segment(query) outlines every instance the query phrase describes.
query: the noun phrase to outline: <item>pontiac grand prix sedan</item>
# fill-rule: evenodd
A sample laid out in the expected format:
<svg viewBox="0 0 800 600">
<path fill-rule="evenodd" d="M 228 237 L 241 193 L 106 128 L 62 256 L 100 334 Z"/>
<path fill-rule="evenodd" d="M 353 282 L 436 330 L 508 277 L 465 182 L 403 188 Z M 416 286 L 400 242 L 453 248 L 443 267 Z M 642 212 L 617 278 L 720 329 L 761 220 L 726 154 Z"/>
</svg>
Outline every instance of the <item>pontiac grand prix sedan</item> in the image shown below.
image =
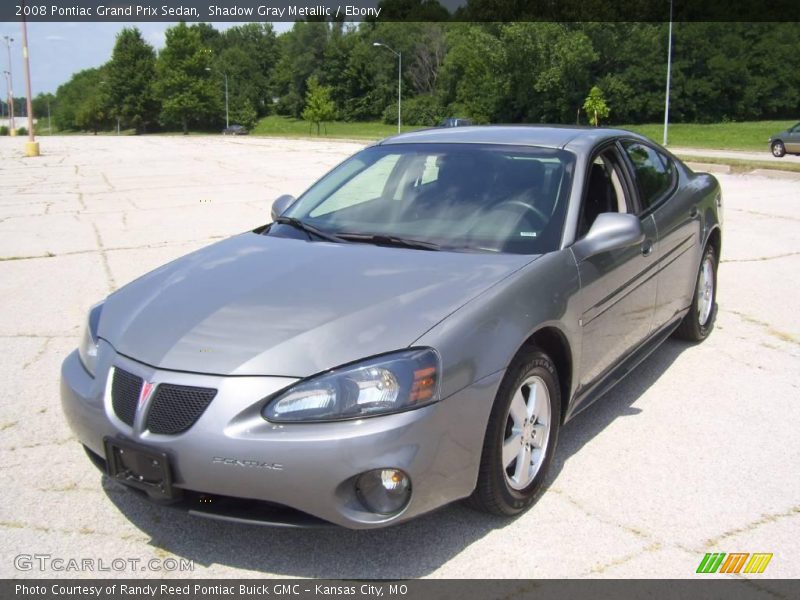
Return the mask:
<svg viewBox="0 0 800 600">
<path fill-rule="evenodd" d="M 399 523 L 464 497 L 478 509 L 511 516 L 530 506 L 542 486 L 563 425 L 602 395 L 672 334 L 698 342 L 710 335 L 716 315 L 716 276 L 721 244 L 721 193 L 713 176 L 694 172 L 650 140 L 624 130 L 545 127 L 465 127 L 423 131 L 392 137 L 363 150 L 333 169 L 297 199 L 284 195 L 273 203 L 273 222 L 182 257 L 126 285 L 90 309 L 80 347 L 65 359 L 62 370 L 62 402 L 68 421 L 90 458 L 112 478 L 159 500 L 214 518 L 277 524 L 333 523 L 355 529 Z"/>
</svg>

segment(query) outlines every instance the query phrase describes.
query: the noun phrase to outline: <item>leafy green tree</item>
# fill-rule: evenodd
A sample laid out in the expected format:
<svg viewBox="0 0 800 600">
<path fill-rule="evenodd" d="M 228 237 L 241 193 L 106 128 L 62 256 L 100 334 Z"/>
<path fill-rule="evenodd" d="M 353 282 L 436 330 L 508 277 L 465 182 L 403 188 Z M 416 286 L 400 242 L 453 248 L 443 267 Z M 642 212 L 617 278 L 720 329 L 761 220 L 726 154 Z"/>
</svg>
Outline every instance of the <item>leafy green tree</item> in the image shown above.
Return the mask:
<svg viewBox="0 0 800 600">
<path fill-rule="evenodd" d="M 51 116 L 56 104 L 56 96 L 51 93 L 40 93 L 32 99 L 32 107 L 34 116 L 41 122 L 47 119 L 49 114 Z M 36 128 L 40 130 L 42 129 L 41 125 Z"/>
<path fill-rule="evenodd" d="M 508 79 L 504 72 L 506 61 L 505 48 L 499 39 L 486 31 L 483 27 L 471 24 L 459 24 L 450 30 L 448 38 L 449 51 L 443 63 L 439 79 L 442 84 L 442 103 L 463 107 L 465 114 L 458 115 L 472 118 L 478 122 L 490 122 L 497 119 L 508 99 Z"/>
<path fill-rule="evenodd" d="M 156 80 L 153 88 L 161 104 L 161 120 L 168 126 L 179 126 L 184 134 L 188 133 L 189 125 L 207 127 L 219 123 L 223 112 L 221 108 L 222 91 L 211 76 L 212 60 L 211 50 L 204 46 L 201 36 L 197 29 L 188 27 L 181 21 L 178 25 L 167 30 L 165 48 L 160 52 L 156 65 Z"/>
<path fill-rule="evenodd" d="M 306 106 L 302 113 L 302 118 L 312 124 L 316 125 L 317 135 L 320 135 L 320 125 L 333 120 L 336 116 L 336 108 L 330 96 L 331 90 L 329 86 L 323 86 L 319 84 L 317 78 L 312 76 L 307 83 Z"/>
<path fill-rule="evenodd" d="M 235 105 L 231 107 L 230 116 L 231 123 L 240 124 L 248 129 L 252 129 L 255 126 L 258 119 L 258 113 L 250 102 L 247 99 L 238 101 Z"/>
<path fill-rule="evenodd" d="M 106 79 L 104 68 L 95 68 L 81 71 L 73 75 L 69 81 L 59 87 L 56 93 L 56 101 L 53 109 L 53 117 L 58 128 L 65 130 L 90 130 L 96 133 L 100 129 L 110 125 L 108 106 L 108 99 L 105 93 Z"/>
<path fill-rule="evenodd" d="M 584 110 L 595 127 L 599 126 L 600 119 L 604 119 L 609 116 L 610 110 L 606 103 L 603 92 L 599 87 L 593 86 L 583 105 Z"/>
<path fill-rule="evenodd" d="M 280 37 L 280 59 L 276 64 L 273 79 L 274 91 L 279 98 L 278 109 L 279 113 L 301 118 L 308 81 L 314 75 L 318 81 L 322 78 L 325 68 L 325 52 L 329 35 L 328 24 L 316 21 L 295 22 L 291 30 Z"/>
<path fill-rule="evenodd" d="M 137 133 L 143 133 L 157 118 L 160 106 L 153 94 L 153 82 L 155 77 L 156 55 L 154 50 L 142 37 L 138 28 L 124 28 L 117 36 L 111 60 L 107 66 L 107 81 L 110 109 L 114 116 L 120 119 L 125 126 L 133 127 Z"/>
<path fill-rule="evenodd" d="M 260 116 L 268 113 L 272 103 L 271 77 L 278 58 L 277 38 L 271 25 L 250 23 L 230 28 L 222 33 L 217 44 L 214 68 L 217 73 L 227 73 L 229 80 L 229 92 L 232 105 L 240 105 L 249 104 Z M 224 84 L 220 76 L 220 85 Z"/>
</svg>

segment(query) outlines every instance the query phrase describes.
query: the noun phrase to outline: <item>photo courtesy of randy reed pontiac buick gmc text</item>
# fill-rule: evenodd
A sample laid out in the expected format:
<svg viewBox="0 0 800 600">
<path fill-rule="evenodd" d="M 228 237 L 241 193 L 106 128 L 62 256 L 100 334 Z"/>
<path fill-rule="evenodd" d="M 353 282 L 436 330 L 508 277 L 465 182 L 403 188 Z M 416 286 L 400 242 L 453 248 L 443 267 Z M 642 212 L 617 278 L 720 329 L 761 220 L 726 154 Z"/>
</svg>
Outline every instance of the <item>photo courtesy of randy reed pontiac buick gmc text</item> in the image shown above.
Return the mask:
<svg viewBox="0 0 800 600">
<path fill-rule="evenodd" d="M 208 585 L 195 583 L 178 585 L 170 584 L 118 584 L 98 585 L 60 584 L 41 585 L 15 584 L 15 595 L 39 597 L 48 595 L 63 596 L 101 597 L 118 594 L 122 595 L 160 597 L 207 597 L 230 596 L 248 597 L 265 596 L 295 596 L 313 591 L 314 595 L 356 595 L 382 597 L 386 595 L 404 595 L 408 592 L 406 584 L 362 584 L 358 585 L 290 584 L 286 583 L 266 584 L 243 583 L 235 585 L 215 584 Z"/>
</svg>

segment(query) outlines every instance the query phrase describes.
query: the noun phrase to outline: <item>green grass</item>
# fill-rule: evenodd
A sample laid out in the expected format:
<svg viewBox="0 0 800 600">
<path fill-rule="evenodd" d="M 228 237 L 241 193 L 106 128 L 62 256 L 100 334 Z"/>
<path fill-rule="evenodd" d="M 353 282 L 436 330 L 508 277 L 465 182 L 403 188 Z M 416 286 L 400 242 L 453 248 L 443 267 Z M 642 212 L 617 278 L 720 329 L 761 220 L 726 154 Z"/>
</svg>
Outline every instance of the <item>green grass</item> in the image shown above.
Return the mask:
<svg viewBox="0 0 800 600">
<path fill-rule="evenodd" d="M 669 145 L 677 147 L 748 151 L 761 151 L 766 152 L 768 148 L 767 141 L 770 136 L 795 124 L 796 121 L 764 121 L 736 122 L 709 124 L 670 124 L 669 129 Z M 619 127 L 642 134 L 660 143 L 663 138 L 663 123 L 659 124 L 623 125 Z"/>
<path fill-rule="evenodd" d="M 730 166 L 733 173 L 746 173 L 756 169 L 760 169 L 795 172 L 800 174 L 800 164 L 791 162 L 748 160 L 717 157 L 710 157 L 691 155 L 682 155 L 678 151 L 677 156 L 687 163 L 706 163 Z"/>
<path fill-rule="evenodd" d="M 397 133 L 396 125 L 389 125 L 379 122 L 346 122 L 338 121 L 325 124 L 320 131 L 321 135 L 317 136 L 316 127 L 303 120 L 274 115 L 261 118 L 250 134 L 269 136 L 319 138 L 381 139 Z M 419 129 L 418 127 L 402 127 L 403 132 Z"/>
<path fill-rule="evenodd" d="M 773 134 L 785 129 L 798 121 L 752 121 L 709 124 L 671 124 L 669 130 L 670 146 L 678 147 L 749 151 L 767 151 L 767 138 Z M 261 119 L 251 133 L 255 135 L 291 137 L 322 138 L 378 139 L 396 134 L 396 126 L 377 122 L 329 122 L 317 137 L 315 126 L 310 128 L 307 121 L 274 115 Z M 620 127 L 640 133 L 660 142 L 663 136 L 663 124 L 643 124 L 641 125 L 621 125 Z M 411 131 L 420 128 L 416 127 L 404 127 L 403 131 Z"/>
</svg>

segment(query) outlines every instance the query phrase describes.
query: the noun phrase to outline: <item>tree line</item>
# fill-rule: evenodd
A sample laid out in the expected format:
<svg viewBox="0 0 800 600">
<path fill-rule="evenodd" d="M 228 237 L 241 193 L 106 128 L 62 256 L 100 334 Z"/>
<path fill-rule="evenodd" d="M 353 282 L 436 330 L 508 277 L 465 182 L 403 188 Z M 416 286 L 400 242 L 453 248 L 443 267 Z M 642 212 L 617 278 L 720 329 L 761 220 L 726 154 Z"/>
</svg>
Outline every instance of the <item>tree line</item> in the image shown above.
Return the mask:
<svg viewBox="0 0 800 600">
<path fill-rule="evenodd" d="M 224 79 L 228 82 L 230 122 L 251 127 L 259 117 L 274 114 L 314 120 L 313 115 L 350 121 L 397 119 L 397 58 L 377 41 L 402 54 L 403 122 L 409 125 L 430 126 L 446 116 L 469 117 L 479 123 L 588 123 L 599 115 L 584 112 L 588 94 L 602 93 L 611 123 L 649 123 L 663 118 L 668 36 L 666 23 L 569 23 L 547 22 L 482 23 L 450 22 L 366 22 L 353 25 L 340 22 L 302 21 L 278 36 L 270 24 L 244 24 L 220 31 L 208 24 L 178 24 L 166 30 L 165 45 L 158 53 L 134 27 L 119 32 L 111 57 L 103 66 L 78 72 L 52 96 L 38 96 L 33 111 L 40 117 L 47 101 L 58 129 L 95 131 L 119 126 L 142 132 L 158 130 L 217 130 L 224 122 Z M 670 118 L 677 123 L 796 118 L 800 108 L 800 23 L 699 23 L 674 23 Z"/>
</svg>

